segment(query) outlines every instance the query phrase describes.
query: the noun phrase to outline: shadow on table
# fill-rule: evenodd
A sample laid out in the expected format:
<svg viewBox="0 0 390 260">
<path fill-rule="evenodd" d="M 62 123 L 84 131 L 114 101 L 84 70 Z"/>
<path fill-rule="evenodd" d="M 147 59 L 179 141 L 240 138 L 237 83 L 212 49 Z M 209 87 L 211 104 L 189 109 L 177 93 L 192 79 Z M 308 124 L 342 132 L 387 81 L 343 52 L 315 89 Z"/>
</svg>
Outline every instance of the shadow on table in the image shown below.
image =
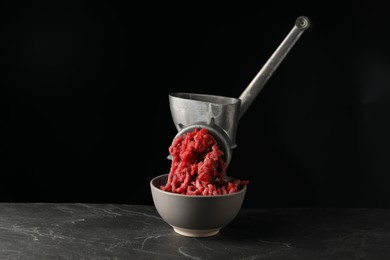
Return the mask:
<svg viewBox="0 0 390 260">
<path fill-rule="evenodd" d="M 242 210 L 231 223 L 220 231 L 219 237 L 228 240 L 265 240 L 278 238 L 282 237 L 286 238 L 295 239 L 302 237 L 312 237 L 316 239 L 319 233 L 324 238 L 333 236 L 335 231 L 339 230 L 339 228 L 354 228 L 353 225 L 359 223 L 364 226 L 364 219 L 361 210 L 352 210 L 324 209 L 310 208 L 306 209 L 292 208 L 284 209 L 256 209 Z"/>
</svg>

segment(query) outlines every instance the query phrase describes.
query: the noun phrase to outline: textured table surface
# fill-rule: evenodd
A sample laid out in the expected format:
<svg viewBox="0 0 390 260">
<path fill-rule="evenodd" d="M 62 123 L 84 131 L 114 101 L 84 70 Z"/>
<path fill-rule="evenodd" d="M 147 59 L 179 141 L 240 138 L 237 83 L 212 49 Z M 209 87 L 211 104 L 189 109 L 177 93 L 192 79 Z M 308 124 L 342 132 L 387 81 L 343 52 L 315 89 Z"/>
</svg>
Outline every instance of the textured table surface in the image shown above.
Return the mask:
<svg viewBox="0 0 390 260">
<path fill-rule="evenodd" d="M 62 203 L 0 203 L 0 259 L 208 259 L 390 259 L 390 210 L 386 209 L 255 209 L 243 208 L 234 220 L 215 236 L 203 238 L 192 238 L 179 235 L 160 218 L 153 205 L 137 205 Z"/>
</svg>

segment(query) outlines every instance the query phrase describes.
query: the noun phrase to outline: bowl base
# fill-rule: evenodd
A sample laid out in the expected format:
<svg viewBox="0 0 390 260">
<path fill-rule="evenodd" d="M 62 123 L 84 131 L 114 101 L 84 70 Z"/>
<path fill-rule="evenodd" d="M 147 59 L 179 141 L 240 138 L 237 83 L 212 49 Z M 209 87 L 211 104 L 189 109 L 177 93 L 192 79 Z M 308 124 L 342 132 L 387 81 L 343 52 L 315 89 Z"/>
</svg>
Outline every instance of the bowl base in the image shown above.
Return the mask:
<svg viewBox="0 0 390 260">
<path fill-rule="evenodd" d="M 220 228 L 210 229 L 189 229 L 172 226 L 175 232 L 181 235 L 191 237 L 206 237 L 213 236 L 219 233 Z"/>
</svg>

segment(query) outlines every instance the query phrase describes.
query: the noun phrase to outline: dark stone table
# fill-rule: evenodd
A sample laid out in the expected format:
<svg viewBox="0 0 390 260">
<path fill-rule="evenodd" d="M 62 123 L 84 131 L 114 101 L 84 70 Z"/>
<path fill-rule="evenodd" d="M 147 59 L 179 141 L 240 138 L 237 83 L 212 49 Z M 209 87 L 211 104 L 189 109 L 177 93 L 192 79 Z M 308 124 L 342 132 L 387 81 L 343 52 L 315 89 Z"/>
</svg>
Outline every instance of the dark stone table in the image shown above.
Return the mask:
<svg viewBox="0 0 390 260">
<path fill-rule="evenodd" d="M 160 218 L 154 206 L 134 205 L 66 203 L 0 203 L 0 259 L 171 259 L 321 259 L 390 259 L 390 209 L 255 209 L 243 208 L 235 219 L 215 236 L 203 238 L 186 237 L 178 234 Z"/>
</svg>

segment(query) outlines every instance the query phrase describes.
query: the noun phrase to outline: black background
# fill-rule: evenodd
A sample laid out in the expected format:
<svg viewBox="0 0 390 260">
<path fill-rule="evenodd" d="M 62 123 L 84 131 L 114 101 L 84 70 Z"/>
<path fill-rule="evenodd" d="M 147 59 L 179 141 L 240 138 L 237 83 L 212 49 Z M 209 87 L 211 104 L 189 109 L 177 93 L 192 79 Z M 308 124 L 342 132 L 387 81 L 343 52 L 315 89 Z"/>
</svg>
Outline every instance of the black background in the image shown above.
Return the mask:
<svg viewBox="0 0 390 260">
<path fill-rule="evenodd" d="M 194 3 L 185 5 L 133 4 L 108 1 L 37 1 L 30 3 L 2 4 L 1 12 L 0 145 L 0 201 L 80 202 L 152 204 L 149 186 L 150 178 L 169 172 L 168 148 L 176 132 L 169 109 L 168 96 L 171 92 L 191 92 L 238 97 L 292 28 L 297 17 L 303 15 L 310 18 L 312 25 L 300 38 L 239 122 L 236 147 L 227 175 L 250 180 L 244 207 L 390 207 L 390 201 L 390 31 L 389 4 L 370 1 L 364 4 L 340 5 L 298 2 L 289 4 L 278 2 L 264 2 L 251 5 L 225 3 L 214 6 Z"/>
</svg>

